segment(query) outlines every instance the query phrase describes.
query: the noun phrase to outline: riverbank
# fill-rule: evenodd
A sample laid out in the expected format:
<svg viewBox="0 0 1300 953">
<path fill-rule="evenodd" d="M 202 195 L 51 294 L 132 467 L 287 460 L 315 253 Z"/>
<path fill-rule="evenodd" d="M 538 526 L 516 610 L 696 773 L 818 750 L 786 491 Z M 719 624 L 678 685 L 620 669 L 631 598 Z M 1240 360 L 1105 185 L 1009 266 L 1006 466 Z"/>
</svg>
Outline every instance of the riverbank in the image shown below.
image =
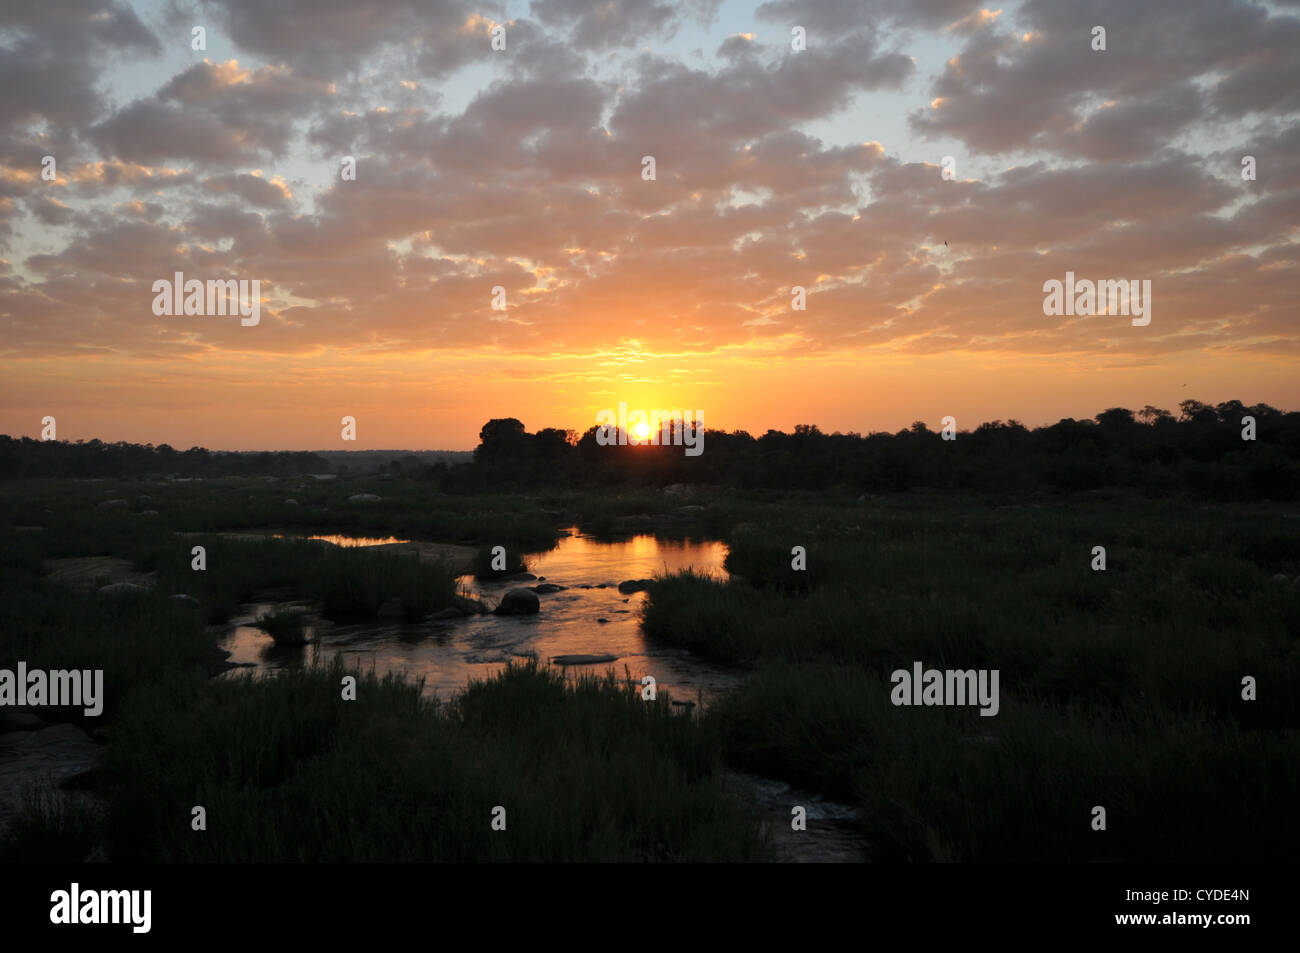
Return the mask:
<svg viewBox="0 0 1300 953">
<path fill-rule="evenodd" d="M 10 859 L 692 859 L 789 858 L 795 807 L 807 807 L 809 825 L 849 824 L 878 860 L 1203 860 L 1284 858 L 1298 839 L 1288 806 L 1300 792 L 1296 751 L 1300 721 L 1300 586 L 1294 506 L 1110 499 L 1045 500 L 1026 505 L 973 497 L 710 494 L 631 493 L 590 500 L 568 493 L 445 498 L 400 481 L 346 481 L 316 488 L 260 481 L 214 481 L 210 487 L 70 481 L 64 484 L 0 484 L 0 661 L 105 670 L 105 714 L 99 719 L 48 711 L 41 716 L 84 733 L 99 750 L 94 765 L 14 805 L 3 854 Z M 250 601 L 304 599 L 339 626 L 370 625 L 394 599 L 419 639 L 435 640 L 427 619 L 464 598 L 453 561 L 274 537 L 328 534 L 439 540 L 477 557 L 493 545 L 546 552 L 575 525 L 598 539 L 629 531 L 726 540 L 728 580 L 686 573 L 650 581 L 647 595 L 600 589 L 644 614 L 645 639 L 735 665 L 744 675 L 706 709 L 674 705 L 671 691 L 646 702 L 639 677 L 572 678 L 520 659 L 459 697 L 426 697 L 417 682 L 323 664 L 289 667 L 263 679 L 214 674 L 214 642 Z M 969 706 L 896 706 L 890 676 L 917 663 L 940 669 L 999 671 L 1002 697 L 992 718 Z M 781 811 L 740 794 L 740 775 L 757 776 L 763 798 L 800 797 Z M 557 649 L 555 656 L 607 656 L 597 618 L 589 641 Z M 493 808 L 506 808 L 506 831 L 491 830 Z M 207 831 L 192 829 L 193 808 L 203 807 Z M 460 535 L 421 537 L 418 526 Z"/>
</svg>

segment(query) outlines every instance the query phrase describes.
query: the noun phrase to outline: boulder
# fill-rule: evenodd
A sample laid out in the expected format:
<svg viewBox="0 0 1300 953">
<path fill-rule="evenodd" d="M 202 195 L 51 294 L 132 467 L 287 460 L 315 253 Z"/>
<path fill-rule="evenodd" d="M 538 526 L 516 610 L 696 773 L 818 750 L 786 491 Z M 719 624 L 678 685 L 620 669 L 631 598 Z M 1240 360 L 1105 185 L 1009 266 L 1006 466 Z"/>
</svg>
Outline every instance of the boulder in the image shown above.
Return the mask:
<svg viewBox="0 0 1300 953">
<path fill-rule="evenodd" d="M 382 498 L 377 495 L 368 493 L 352 494 L 348 499 L 348 502 L 359 503 L 379 502 Z"/>
<path fill-rule="evenodd" d="M 572 654 L 553 657 L 551 660 L 553 664 L 564 666 L 569 665 L 596 664 L 616 661 L 620 657 L 610 654 Z"/>
<path fill-rule="evenodd" d="M 432 621 L 437 621 L 452 620 L 462 618 L 465 614 L 460 608 L 454 607 L 449 607 L 430 614 L 428 618 Z"/>
<path fill-rule="evenodd" d="M 546 594 L 564 591 L 567 587 L 556 584 L 545 583 L 530 587 L 531 591 L 541 594 Z"/>
<path fill-rule="evenodd" d="M 1283 573 L 1277 573 L 1272 578 L 1274 582 L 1285 584 L 1289 583 L 1290 579 Z"/>
<path fill-rule="evenodd" d="M 194 608 L 200 607 L 200 603 L 198 599 L 188 594 L 179 593 L 169 596 L 170 600 L 188 605 Z"/>
<path fill-rule="evenodd" d="M 127 501 L 119 499 L 110 499 L 102 502 L 97 505 L 97 509 L 123 509 L 128 507 Z"/>
<path fill-rule="evenodd" d="M 520 588 L 507 590 L 493 614 L 500 615 L 521 615 L 537 613 L 540 609 L 540 603 L 536 594 L 528 589 Z"/>
<path fill-rule="evenodd" d="M 638 579 L 634 580 L 626 580 L 618 584 L 618 592 L 625 594 L 629 594 L 642 591 L 646 591 L 652 581 L 651 579 Z"/>
<path fill-rule="evenodd" d="M 97 590 L 97 595 L 103 596 L 116 597 L 147 593 L 148 588 L 134 583 L 122 582 L 106 584 Z"/>
</svg>

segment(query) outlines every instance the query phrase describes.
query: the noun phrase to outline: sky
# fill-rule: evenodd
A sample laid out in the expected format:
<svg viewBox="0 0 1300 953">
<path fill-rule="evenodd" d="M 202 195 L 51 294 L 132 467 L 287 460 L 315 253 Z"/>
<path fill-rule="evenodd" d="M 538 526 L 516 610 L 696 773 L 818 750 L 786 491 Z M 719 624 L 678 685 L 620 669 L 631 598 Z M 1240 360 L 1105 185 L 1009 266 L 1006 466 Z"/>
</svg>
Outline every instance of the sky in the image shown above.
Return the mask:
<svg viewBox="0 0 1300 953">
<path fill-rule="evenodd" d="M 1300 0 L 1035 0 L 991 6 L 960 0 L 509 0 L 46 2 L 0 7 L 0 433 L 37 437 L 51 415 L 59 437 L 234 449 L 471 449 L 488 418 L 516 416 L 529 428 L 589 429 L 605 408 L 695 410 L 709 427 L 758 433 L 809 422 L 828 432 L 893 431 L 952 415 L 962 430 L 999 418 L 1035 426 L 1115 408 L 1235 399 L 1300 410 L 1300 255 Z M 229 314 L 157 314 L 155 284 L 184 279 L 258 281 L 257 323 Z M 1047 314 L 1045 284 L 1075 279 L 1150 282 L 1149 324 L 1121 313 Z M 342 417 L 354 417 L 356 441 L 343 441 Z"/>
</svg>

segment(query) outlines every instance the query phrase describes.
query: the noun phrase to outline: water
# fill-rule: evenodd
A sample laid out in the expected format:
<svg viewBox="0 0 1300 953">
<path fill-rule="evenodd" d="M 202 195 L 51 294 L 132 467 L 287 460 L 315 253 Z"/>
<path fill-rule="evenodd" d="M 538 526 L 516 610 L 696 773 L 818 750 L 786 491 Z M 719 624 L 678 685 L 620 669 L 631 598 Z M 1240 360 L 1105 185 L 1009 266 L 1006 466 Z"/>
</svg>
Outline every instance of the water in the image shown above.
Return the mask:
<svg viewBox="0 0 1300 953">
<path fill-rule="evenodd" d="M 543 662 L 562 655 L 615 655 L 617 661 L 565 666 L 563 672 L 603 674 L 610 667 L 622 678 L 625 664 L 635 679 L 653 674 L 658 689 L 677 700 L 704 704 L 738 684 L 740 672 L 700 659 L 687 651 L 646 641 L 639 624 L 646 593 L 621 594 L 618 582 L 689 570 L 725 580 L 726 546 L 719 542 L 660 540 L 646 534 L 615 542 L 602 542 L 580 535 L 575 527 L 552 551 L 526 556 L 530 571 L 547 582 L 568 587 L 565 591 L 539 594 L 540 613 L 527 616 L 472 616 L 447 622 L 372 622 L 338 625 L 317 619 L 307 628 L 308 646 L 280 649 L 252 622 L 262 614 L 291 607 L 311 608 L 305 603 L 264 603 L 245 606 L 222 640 L 233 662 L 248 665 L 263 673 L 325 660 L 340 652 L 349 666 L 424 679 L 424 694 L 445 699 L 462 690 L 471 678 L 488 678 L 511 660 L 535 652 Z M 853 807 L 834 803 L 777 781 L 731 770 L 726 775 L 728 787 L 753 806 L 772 835 L 778 860 L 789 862 L 848 862 L 864 860 L 867 854 Z M 482 582 L 467 576 L 460 579 L 462 587 L 494 606 L 508 588 L 538 585 L 537 579 Z M 391 538 L 312 536 L 344 546 L 374 546 L 408 541 Z M 807 811 L 807 831 L 790 830 L 790 808 L 797 804 Z"/>
<path fill-rule="evenodd" d="M 368 622 L 342 625 L 316 619 L 308 630 L 308 646 L 282 650 L 252 622 L 262 614 L 292 605 L 267 603 L 245 606 L 221 642 L 233 661 L 264 672 L 323 661 L 341 652 L 346 664 L 382 675 L 392 672 L 424 680 L 424 694 L 445 699 L 462 690 L 471 678 L 488 678 L 510 661 L 535 652 L 541 661 L 568 655 L 614 655 L 616 661 L 564 666 L 564 672 L 602 674 L 611 667 L 622 678 L 625 664 L 637 681 L 647 674 L 655 678 L 657 689 L 680 701 L 703 702 L 736 685 L 738 671 L 707 662 L 682 649 L 647 642 L 640 629 L 640 612 L 645 593 L 621 594 L 617 583 L 690 569 L 725 580 L 725 543 L 659 539 L 645 534 L 614 542 L 601 542 L 582 535 L 575 528 L 550 551 L 526 556 L 529 570 L 549 583 L 569 587 L 557 593 L 539 593 L 540 613 L 526 616 L 472 616 L 445 622 Z M 462 576 L 462 587 L 494 606 L 508 588 L 538 585 L 536 580 L 481 581 Z M 382 545 L 402 540 L 331 536 L 323 538 L 341 545 Z"/>
<path fill-rule="evenodd" d="M 385 545 L 396 543 L 410 543 L 410 540 L 393 537 L 363 537 L 339 535 L 313 535 L 306 538 L 314 540 L 320 540 L 340 546 L 352 548 Z M 274 534 L 274 538 L 287 538 L 281 534 Z"/>
</svg>

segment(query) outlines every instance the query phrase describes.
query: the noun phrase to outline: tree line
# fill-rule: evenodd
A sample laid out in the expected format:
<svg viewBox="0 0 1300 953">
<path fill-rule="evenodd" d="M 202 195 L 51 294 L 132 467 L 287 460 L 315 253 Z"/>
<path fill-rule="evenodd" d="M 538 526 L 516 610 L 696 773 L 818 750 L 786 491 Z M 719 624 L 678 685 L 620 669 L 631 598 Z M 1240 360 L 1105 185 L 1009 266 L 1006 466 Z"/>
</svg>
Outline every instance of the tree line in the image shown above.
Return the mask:
<svg viewBox="0 0 1300 953">
<path fill-rule="evenodd" d="M 745 431 L 705 430 L 702 454 L 690 457 L 681 445 L 618 445 L 617 434 L 600 436 L 595 425 L 582 433 L 553 427 L 529 433 L 518 418 L 496 418 L 484 424 L 471 463 L 426 462 L 413 455 L 393 460 L 379 469 L 385 474 L 427 480 L 447 492 L 520 491 L 535 487 L 659 487 L 675 483 L 775 490 L 845 490 L 859 493 L 900 491 L 914 488 L 1023 493 L 1032 491 L 1075 492 L 1120 487 L 1151 494 L 1190 493 L 1225 499 L 1295 499 L 1300 489 L 1300 413 L 1232 400 L 1215 405 L 1185 399 L 1177 414 L 1149 405 L 1138 411 L 1111 407 L 1086 420 L 1063 419 L 1053 424 L 1029 429 L 1016 420 L 985 422 L 950 439 L 920 420 L 898 433 L 824 433 L 816 425 L 798 424 L 791 433 L 773 430 L 756 437 Z M 183 477 L 294 475 L 348 471 L 347 467 L 310 452 L 235 453 L 123 443 L 42 441 L 0 435 L 0 479 L 172 475 Z"/>
<path fill-rule="evenodd" d="M 1300 486 L 1300 413 L 1232 400 L 1215 405 L 1185 399 L 1175 413 L 1149 405 L 1138 411 L 1111 407 L 1086 420 L 1067 419 L 1032 429 L 1015 420 L 984 422 L 972 430 L 958 430 L 950 441 L 921 420 L 896 433 L 823 433 L 816 425 L 797 425 L 792 433 L 770 430 L 756 437 L 745 431 L 706 430 L 703 454 L 688 457 L 680 445 L 609 446 L 594 426 L 581 434 L 551 427 L 530 434 L 517 418 L 497 418 L 484 425 L 471 466 L 432 468 L 424 474 L 452 491 L 485 487 L 519 489 L 541 485 L 660 486 L 673 483 L 718 485 L 753 489 L 888 492 L 917 488 L 1023 492 L 1038 489 L 1066 493 L 1121 486 L 1153 494 L 1188 492 L 1222 498 L 1294 499 Z"/>
</svg>

